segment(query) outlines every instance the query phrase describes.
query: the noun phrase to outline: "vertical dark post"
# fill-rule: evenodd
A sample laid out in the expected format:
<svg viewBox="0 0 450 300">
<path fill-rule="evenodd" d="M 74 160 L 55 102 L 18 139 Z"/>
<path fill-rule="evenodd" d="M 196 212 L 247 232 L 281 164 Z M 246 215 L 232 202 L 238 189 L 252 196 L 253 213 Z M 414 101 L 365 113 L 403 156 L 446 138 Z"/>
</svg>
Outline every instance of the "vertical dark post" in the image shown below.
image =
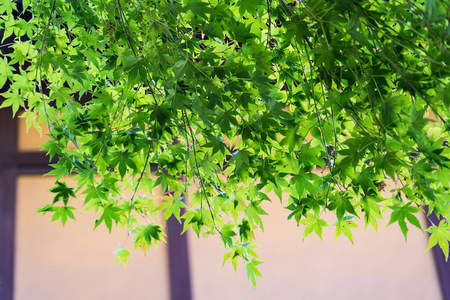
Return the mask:
<svg viewBox="0 0 450 300">
<path fill-rule="evenodd" d="M 437 245 L 433 249 L 433 254 L 438 275 L 440 282 L 441 289 L 444 300 L 450 300 L 450 262 L 446 262 L 445 257 L 441 249 Z M 434 213 L 433 213 L 428 216 L 432 222 L 437 225 L 440 221 Z M 425 211 L 428 213 L 428 206 Z"/>
<path fill-rule="evenodd" d="M 0 156 L 3 156 L 0 160 L 0 299 L 9 300 L 13 300 L 14 257 L 15 223 L 15 205 L 16 179 L 17 169 L 14 161 L 7 160 L 11 155 L 16 152 L 17 138 L 17 129 L 16 120 L 12 118 L 12 112 L 8 109 L 0 109 Z"/>
<path fill-rule="evenodd" d="M 188 250 L 187 234 L 181 234 L 183 227 L 173 215 L 167 221 L 168 248 L 169 262 L 169 271 L 171 300 L 192 300 L 191 290 L 190 273 Z M 180 212 L 184 214 L 184 209 Z"/>
</svg>

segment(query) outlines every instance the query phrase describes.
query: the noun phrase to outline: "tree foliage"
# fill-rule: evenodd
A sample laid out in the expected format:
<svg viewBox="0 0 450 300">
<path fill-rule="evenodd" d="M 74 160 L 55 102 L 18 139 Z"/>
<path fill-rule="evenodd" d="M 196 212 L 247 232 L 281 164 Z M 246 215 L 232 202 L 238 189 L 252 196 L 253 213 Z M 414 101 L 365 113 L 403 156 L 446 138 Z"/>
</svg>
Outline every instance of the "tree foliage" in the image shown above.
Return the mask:
<svg viewBox="0 0 450 300">
<path fill-rule="evenodd" d="M 136 246 L 146 250 L 150 245 L 164 240 L 163 224 L 158 223 L 158 213 L 162 212 L 165 222 L 172 215 L 199 235 L 219 234 L 227 251 L 225 260 L 230 259 L 235 267 L 241 258 L 245 263 L 249 278 L 255 282 L 260 262 L 255 251 L 255 231 L 263 228 L 264 203 L 270 200 L 266 194 L 273 190 L 287 210 L 287 218 L 305 226 L 304 237 L 314 232 L 321 237 L 323 227 L 331 226 L 323 219 L 323 212 L 334 214 L 336 237 L 342 233 L 351 240 L 356 217 L 375 228 L 382 211 L 391 211 L 389 224 L 398 223 L 406 238 L 410 225 L 423 229 L 416 216 L 426 205 L 443 220 L 425 230 L 431 233 L 429 248 L 438 243 L 448 258 L 449 224 L 450 152 L 447 141 L 450 125 L 450 48 L 449 1 L 315 0 L 240 0 L 236 1 L 202 0 L 89 0 L 24 0 L 23 4 L 34 16 L 29 22 L 12 16 L 17 7 L 15 1 L 2 1 L 0 8 L 3 39 L 15 35 L 14 52 L 0 59 L 1 69 L 0 85 L 11 82 L 2 107 L 11 106 L 15 114 L 22 107 L 28 126 L 48 126 L 50 139 L 42 148 L 59 159 L 49 174 L 56 175 L 55 200 L 39 211 L 53 213 L 52 220 L 74 218 L 72 202 L 76 195 L 83 195 L 85 209 L 94 209 L 98 216 L 95 225 L 126 227 Z M 130 252 L 121 246 L 117 255 L 125 264 Z M 192 185 L 194 190 L 185 204 L 181 197 Z M 73 173 L 76 186 L 72 188 L 64 182 Z M 157 186 L 168 192 L 161 198 L 153 193 Z M 386 185 L 389 177 L 394 185 Z"/>
</svg>

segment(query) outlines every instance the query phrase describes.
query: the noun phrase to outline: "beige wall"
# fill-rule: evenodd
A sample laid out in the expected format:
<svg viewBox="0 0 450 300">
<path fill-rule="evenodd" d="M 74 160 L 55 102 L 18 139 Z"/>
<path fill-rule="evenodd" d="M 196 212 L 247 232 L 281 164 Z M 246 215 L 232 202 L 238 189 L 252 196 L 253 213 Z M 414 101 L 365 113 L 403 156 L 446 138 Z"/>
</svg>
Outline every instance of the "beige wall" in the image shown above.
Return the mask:
<svg viewBox="0 0 450 300">
<path fill-rule="evenodd" d="M 386 229 L 386 221 L 379 223 L 379 235 L 370 227 L 364 233 L 363 226 L 353 232 L 354 245 L 343 235 L 334 242 L 334 228 L 330 226 L 323 233 L 323 242 L 313 233 L 302 242 L 304 226 L 297 227 L 295 222 L 287 221 L 288 211 L 276 200 L 262 207 L 271 215 L 263 217 L 265 232 L 257 236 L 259 247 L 257 252 L 264 263 L 259 266 L 264 278 L 258 278 L 256 291 L 247 280 L 244 267 L 240 264 L 236 275 L 230 262 L 221 268 L 223 252 L 220 246 L 221 242 L 217 237 L 198 240 L 195 234 L 189 233 L 189 249 L 192 269 L 194 300 L 247 299 L 269 300 L 278 299 L 307 299 L 322 300 L 355 299 L 373 300 L 424 299 L 442 299 L 438 280 L 431 251 L 425 253 L 427 246 L 427 235 L 416 229 L 410 228 L 407 244 L 400 230 L 395 223 Z M 334 222 L 333 218 L 326 218 L 331 226 Z M 277 199 L 273 194 L 271 199 Z"/>
<path fill-rule="evenodd" d="M 53 186 L 54 177 L 30 176 L 19 176 L 17 186 L 16 228 L 15 283 L 14 292 L 15 300 L 107 300 L 124 299 L 169 299 L 169 285 L 167 245 L 161 243 L 156 250 L 150 249 L 145 257 L 140 249 L 133 254 L 133 244 L 125 229 L 118 232 L 114 227 L 111 235 L 105 226 L 100 226 L 93 232 L 95 218 L 93 211 L 83 212 L 80 201 L 70 204 L 81 209 L 75 212 L 76 221 L 69 219 L 63 229 L 60 220 L 50 224 L 51 214 L 42 217 L 41 214 L 34 214 L 38 208 L 52 201 L 53 195 L 47 190 Z M 23 152 L 32 151 L 39 151 L 39 146 L 44 143 L 48 130 L 44 129 L 42 136 L 33 128 L 29 129 L 27 134 L 25 119 L 21 118 L 19 122 L 18 150 Z M 116 257 L 114 253 L 120 244 L 131 251 L 133 256 L 129 261 L 126 268 L 121 263 L 114 265 Z"/>
<path fill-rule="evenodd" d="M 151 249 L 145 257 L 139 249 L 129 261 L 125 269 L 122 263 L 115 265 L 115 251 L 121 243 L 128 249 L 132 249 L 132 242 L 124 229 L 118 232 L 113 228 L 113 233 L 109 234 L 105 226 L 100 226 L 93 232 L 95 217 L 91 211 L 85 212 L 79 211 L 75 214 L 78 221 L 68 220 L 63 229 L 59 220 L 50 225 L 51 215 L 42 216 L 34 213 L 41 206 L 51 201 L 52 195 L 44 190 L 52 187 L 52 178 L 37 176 L 20 176 L 17 183 L 16 238 L 15 285 L 14 290 L 15 300 L 90 300 L 141 299 L 169 299 L 169 281 L 167 251 L 166 244 L 160 244 L 156 251 Z"/>
<path fill-rule="evenodd" d="M 48 129 L 45 127 L 42 128 L 42 135 L 37 130 L 32 127 L 27 131 L 26 122 L 24 118 L 19 117 L 18 122 L 18 150 L 22 152 L 39 151 L 41 146 L 45 141 L 47 139 L 46 134 L 48 134 Z"/>
</svg>

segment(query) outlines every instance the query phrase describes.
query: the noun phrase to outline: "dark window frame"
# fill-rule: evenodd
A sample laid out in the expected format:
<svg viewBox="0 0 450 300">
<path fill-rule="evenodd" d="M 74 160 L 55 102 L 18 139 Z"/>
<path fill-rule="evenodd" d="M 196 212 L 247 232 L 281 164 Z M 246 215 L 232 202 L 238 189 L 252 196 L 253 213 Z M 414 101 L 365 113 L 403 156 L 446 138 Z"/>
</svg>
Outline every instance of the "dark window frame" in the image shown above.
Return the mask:
<svg viewBox="0 0 450 300">
<path fill-rule="evenodd" d="M 12 118 L 12 109 L 0 109 L 0 242 L 0 300 L 14 300 L 14 272 L 15 250 L 15 226 L 16 200 L 16 182 L 19 175 L 31 174 L 42 175 L 50 171 L 48 156 L 43 152 L 19 152 L 17 147 L 18 143 L 18 118 Z M 167 221 L 168 262 L 169 274 L 170 300 L 192 300 L 187 234 L 181 235 L 183 227 L 173 216 Z"/>
</svg>

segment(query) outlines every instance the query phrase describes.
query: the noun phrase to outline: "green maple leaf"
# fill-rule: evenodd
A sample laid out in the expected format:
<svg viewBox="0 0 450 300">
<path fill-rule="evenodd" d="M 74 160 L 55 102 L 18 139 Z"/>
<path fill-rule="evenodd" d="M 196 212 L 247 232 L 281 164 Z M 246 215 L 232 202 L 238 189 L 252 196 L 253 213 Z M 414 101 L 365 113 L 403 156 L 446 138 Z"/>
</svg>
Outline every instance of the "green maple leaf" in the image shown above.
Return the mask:
<svg viewBox="0 0 450 300">
<path fill-rule="evenodd" d="M 144 249 L 148 249 L 152 244 L 157 242 L 160 241 L 164 241 L 164 233 L 162 230 L 160 225 L 155 225 L 149 224 L 151 225 L 141 225 L 136 228 L 136 232 L 134 236 L 135 245 L 135 249 L 139 246 Z"/>
<path fill-rule="evenodd" d="M 307 218 L 300 221 L 300 224 L 307 225 L 304 231 L 303 238 L 303 240 L 314 231 L 321 240 L 323 240 L 322 237 L 322 231 L 323 227 L 327 227 L 329 226 L 327 222 L 325 220 L 315 216 L 314 214 L 308 214 Z"/>
<path fill-rule="evenodd" d="M 56 186 L 50 189 L 51 192 L 56 194 L 53 200 L 52 205 L 61 200 L 63 200 L 64 204 L 66 206 L 70 197 L 76 197 L 73 188 L 69 188 L 65 182 L 62 182 L 56 181 Z"/>
<path fill-rule="evenodd" d="M 239 12 L 243 15 L 246 11 L 255 16 L 259 7 L 264 10 L 263 11 L 266 9 L 267 3 L 265 0 L 239 0 L 237 4 L 239 7 Z"/>
<path fill-rule="evenodd" d="M 390 207 L 393 211 L 389 222 L 387 226 L 388 226 L 397 221 L 405 238 L 407 241 L 407 234 L 408 230 L 405 219 L 411 224 L 423 231 L 419 221 L 414 214 L 419 212 L 423 212 L 422 210 L 416 207 L 412 206 L 413 202 L 410 202 L 404 205 L 395 205 Z"/>
<path fill-rule="evenodd" d="M 220 233 L 221 238 L 224 244 L 224 246 L 232 248 L 233 246 L 233 244 L 232 237 L 236 236 L 236 234 L 233 229 L 234 225 L 231 223 L 229 223 L 221 228 Z"/>
<path fill-rule="evenodd" d="M 115 251 L 114 252 L 117 256 L 115 264 L 119 263 L 121 261 L 123 262 L 124 266 L 126 266 L 128 259 L 131 255 L 129 251 L 122 247 L 124 246 L 120 245 L 119 244 L 119 249 L 118 249 Z"/>
<path fill-rule="evenodd" d="M 353 205 L 350 201 L 351 197 L 350 199 L 347 195 L 342 197 L 329 197 L 334 199 L 327 207 L 330 211 L 336 210 L 336 215 L 338 220 L 342 220 L 343 219 L 346 212 L 347 212 L 355 216 L 358 216 Z"/>
<path fill-rule="evenodd" d="M 104 207 L 103 212 L 100 218 L 95 221 L 94 231 L 102 222 L 104 222 L 110 233 L 111 231 L 112 225 L 112 221 L 115 221 L 116 223 L 120 221 L 120 209 L 112 204 L 109 204 Z"/>
<path fill-rule="evenodd" d="M 63 226 L 64 226 L 67 221 L 67 217 L 71 218 L 71 219 L 75 220 L 75 219 L 73 212 L 71 211 L 76 209 L 73 207 L 65 206 L 61 206 L 63 207 L 60 207 L 55 211 L 53 216 L 51 220 L 51 222 L 53 222 L 59 219 L 61 219 L 61 222 Z"/>
<path fill-rule="evenodd" d="M 441 220 L 438 226 L 433 225 L 429 227 L 426 231 L 427 231 L 432 235 L 430 235 L 428 247 L 426 251 L 430 250 L 433 247 L 438 243 L 443 252 L 446 258 L 446 261 L 448 261 L 449 250 L 450 230 L 450 224 L 448 223 L 443 219 L 444 220 Z"/>
</svg>

